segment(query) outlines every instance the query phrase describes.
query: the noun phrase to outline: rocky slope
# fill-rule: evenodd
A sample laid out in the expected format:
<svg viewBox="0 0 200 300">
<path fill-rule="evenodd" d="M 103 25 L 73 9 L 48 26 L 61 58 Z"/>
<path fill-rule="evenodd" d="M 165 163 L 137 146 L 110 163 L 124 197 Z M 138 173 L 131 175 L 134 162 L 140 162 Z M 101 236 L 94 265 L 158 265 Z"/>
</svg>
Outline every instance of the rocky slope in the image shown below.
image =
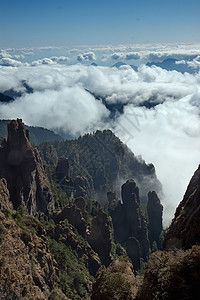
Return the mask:
<svg viewBox="0 0 200 300">
<path fill-rule="evenodd" d="M 49 252 L 48 242 L 45 236 L 45 232 L 36 221 L 27 216 L 26 220 L 22 221 L 25 223 L 29 223 L 30 231 L 17 225 L 15 221 L 18 218 L 16 214 L 12 215 L 14 219 L 6 218 L 4 214 L 0 211 L 0 226 L 1 232 L 0 255 L 0 299 L 28 299 L 26 300 L 34 299 L 40 300 L 42 299 L 46 300 L 50 295 L 50 293 L 54 285 L 56 272 L 56 264 Z"/>
<path fill-rule="evenodd" d="M 188 186 L 185 194 L 182 201 L 177 208 L 174 218 L 168 230 L 167 231 L 166 236 L 164 242 L 164 249 L 171 249 L 176 248 L 183 249 L 187 249 L 196 244 L 200 245 L 200 232 L 199 228 L 200 212 L 200 165 L 195 172 Z"/>
</svg>

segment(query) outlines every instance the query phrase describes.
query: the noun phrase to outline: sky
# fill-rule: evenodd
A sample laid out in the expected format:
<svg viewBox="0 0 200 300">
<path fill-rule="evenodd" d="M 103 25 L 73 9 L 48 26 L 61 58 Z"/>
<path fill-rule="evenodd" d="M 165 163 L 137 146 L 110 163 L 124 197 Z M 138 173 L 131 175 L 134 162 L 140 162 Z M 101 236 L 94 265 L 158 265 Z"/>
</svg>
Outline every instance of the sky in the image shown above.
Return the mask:
<svg viewBox="0 0 200 300">
<path fill-rule="evenodd" d="M 109 0 L 94 1 L 90 0 L 38 0 L 32 1 L 28 0 L 1 0 L 0 5 L 1 12 L 0 26 L 1 30 L 0 39 L 0 48 L 40 47 L 41 46 L 71 46 L 117 44 L 154 43 L 195 43 L 200 42 L 199 27 L 200 29 L 200 20 L 199 16 L 200 8 L 200 0 L 126 0 L 121 1 Z"/>
</svg>

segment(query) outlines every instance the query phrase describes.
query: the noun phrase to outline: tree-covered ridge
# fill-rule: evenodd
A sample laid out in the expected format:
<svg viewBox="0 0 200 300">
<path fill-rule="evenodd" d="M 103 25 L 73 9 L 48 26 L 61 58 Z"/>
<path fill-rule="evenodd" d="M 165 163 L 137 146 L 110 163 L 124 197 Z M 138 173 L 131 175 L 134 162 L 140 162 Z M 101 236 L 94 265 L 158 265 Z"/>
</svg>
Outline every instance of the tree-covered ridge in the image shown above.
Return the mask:
<svg viewBox="0 0 200 300">
<path fill-rule="evenodd" d="M 161 185 L 156 176 L 155 169 L 152 164 L 146 164 L 144 160 L 135 156 L 129 148 L 124 144 L 120 140 L 112 131 L 108 130 L 98 131 L 91 134 L 87 134 L 75 140 L 68 140 L 60 142 L 56 142 L 52 144 L 56 151 L 58 156 L 68 157 L 71 168 L 70 170 L 72 179 L 78 174 L 87 177 L 90 182 L 92 177 L 93 184 L 96 194 L 100 202 L 106 200 L 106 192 L 110 190 L 116 191 L 120 198 L 120 192 L 121 184 L 125 182 L 127 179 L 132 178 L 136 181 L 141 191 L 141 198 L 142 202 L 146 202 L 147 198 L 147 194 L 150 190 L 154 190 L 159 194 L 161 191 Z M 45 159 L 47 149 L 47 145 L 40 145 L 39 149 Z"/>
</svg>

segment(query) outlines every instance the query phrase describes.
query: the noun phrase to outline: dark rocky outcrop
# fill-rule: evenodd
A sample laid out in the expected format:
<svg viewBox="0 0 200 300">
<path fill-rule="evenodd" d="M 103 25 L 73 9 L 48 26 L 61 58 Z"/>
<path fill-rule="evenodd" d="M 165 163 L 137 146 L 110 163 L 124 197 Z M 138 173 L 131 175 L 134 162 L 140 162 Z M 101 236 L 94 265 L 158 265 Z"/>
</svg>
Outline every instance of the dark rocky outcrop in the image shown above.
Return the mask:
<svg viewBox="0 0 200 300">
<path fill-rule="evenodd" d="M 140 201 L 139 190 L 134 180 L 127 180 L 125 184 L 122 185 L 122 203 L 118 202 L 115 208 L 110 211 L 112 217 L 114 230 L 114 235 L 116 242 L 120 242 L 123 246 L 124 245 L 128 254 L 132 260 L 135 269 L 137 270 L 140 266 L 140 259 L 141 257 L 146 260 L 148 257 L 150 244 L 149 244 L 147 224 L 145 217 L 144 217 L 140 207 Z"/>
<path fill-rule="evenodd" d="M 188 186 L 185 194 L 182 200 L 177 209 L 173 220 L 166 234 L 164 242 L 164 249 L 168 249 L 179 248 L 187 249 L 196 244 L 200 245 L 200 231 L 199 227 L 200 213 L 200 165 L 195 172 Z"/>
<path fill-rule="evenodd" d="M 131 260 L 135 269 L 138 270 L 140 269 L 140 256 L 141 258 L 140 244 L 138 240 L 134 237 L 129 237 L 125 245 L 127 253 Z"/>
<path fill-rule="evenodd" d="M 11 201 L 13 205 L 14 209 L 16 209 L 21 205 L 25 206 L 30 214 L 34 215 L 38 212 L 43 212 L 47 215 L 53 206 L 53 199 L 49 183 L 42 160 L 37 149 L 33 149 L 30 143 L 28 131 L 25 131 L 24 125 L 21 119 L 11 121 L 8 125 L 8 138 L 3 141 L 0 151 L 0 170 L 2 176 L 6 179 Z"/>
<path fill-rule="evenodd" d="M 99 256 L 103 265 L 108 266 L 111 261 L 111 240 L 112 242 L 111 233 L 108 217 L 106 213 L 101 210 L 103 209 L 99 209 L 97 215 L 93 218 L 91 227 L 91 231 L 87 238 L 88 241 L 92 248 Z"/>
<path fill-rule="evenodd" d="M 158 197 L 155 191 L 153 191 L 148 193 L 147 211 L 148 217 L 148 221 L 149 237 L 151 248 L 154 240 L 159 248 L 161 247 L 160 242 L 160 235 L 162 231 L 162 220 L 163 206 L 162 206 Z"/>
<path fill-rule="evenodd" d="M 60 182 L 61 182 L 65 179 L 69 180 L 70 178 L 69 165 L 69 161 L 68 159 L 64 157 L 60 157 L 58 160 L 58 161 L 56 169 L 56 175 L 59 181 Z"/>
<path fill-rule="evenodd" d="M 85 216 L 84 211 L 83 211 L 74 204 L 72 205 L 66 205 L 60 213 L 54 213 L 52 217 L 53 217 L 54 221 L 57 223 L 66 219 L 68 220 L 70 224 L 71 224 L 77 229 L 78 233 L 85 237 L 86 236 L 87 222 L 85 218 Z"/>
<path fill-rule="evenodd" d="M 68 159 L 64 157 L 60 157 L 58 160 L 58 161 L 55 173 L 60 186 L 65 192 L 67 196 L 67 197 L 71 197 L 74 190 L 74 182 L 70 177 L 70 168 L 69 161 Z"/>
</svg>

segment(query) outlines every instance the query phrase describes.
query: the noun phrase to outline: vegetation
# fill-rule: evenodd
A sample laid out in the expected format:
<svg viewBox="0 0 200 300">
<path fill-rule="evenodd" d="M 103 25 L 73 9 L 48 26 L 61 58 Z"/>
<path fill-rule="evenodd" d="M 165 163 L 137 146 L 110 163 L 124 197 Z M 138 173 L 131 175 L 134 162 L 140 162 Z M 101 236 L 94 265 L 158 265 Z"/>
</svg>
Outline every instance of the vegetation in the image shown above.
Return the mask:
<svg viewBox="0 0 200 300">
<path fill-rule="evenodd" d="M 125 255 L 120 257 L 116 258 L 114 262 L 110 264 L 108 268 L 102 267 L 99 270 L 96 277 L 96 280 L 93 286 L 93 290 L 92 299 L 98 300 L 102 300 L 107 299 L 107 300 L 116 299 L 123 300 L 134 299 L 136 295 L 138 288 L 139 282 L 138 278 L 136 279 L 133 274 L 132 266 L 129 260 Z"/>
<path fill-rule="evenodd" d="M 51 239 L 49 240 L 50 246 L 50 250 L 58 265 L 58 272 L 57 283 L 64 294 L 68 296 L 71 299 L 86 299 L 88 292 L 90 288 L 89 285 L 91 278 L 84 264 L 83 260 L 78 258 L 76 251 L 72 250 L 70 246 L 66 246 L 64 243 L 60 242 Z"/>
<path fill-rule="evenodd" d="M 145 300 L 164 299 L 162 300 L 189 299 L 200 299 L 200 290 L 199 286 L 200 278 L 200 246 L 193 246 L 192 248 L 186 251 L 182 250 L 172 251 L 158 251 L 152 254 L 147 266 L 144 277 L 144 280 L 139 292 L 137 299 Z"/>
</svg>

